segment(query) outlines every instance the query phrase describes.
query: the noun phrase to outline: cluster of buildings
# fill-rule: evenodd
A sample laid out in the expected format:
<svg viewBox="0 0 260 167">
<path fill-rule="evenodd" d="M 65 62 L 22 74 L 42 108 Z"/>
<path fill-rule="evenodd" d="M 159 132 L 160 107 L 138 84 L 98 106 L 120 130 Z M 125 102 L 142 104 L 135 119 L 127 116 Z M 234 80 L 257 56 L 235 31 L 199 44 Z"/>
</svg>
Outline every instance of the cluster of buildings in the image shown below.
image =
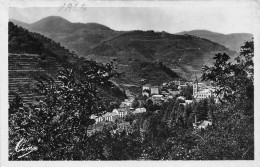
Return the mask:
<svg viewBox="0 0 260 167">
<path fill-rule="evenodd" d="M 176 99 L 182 101 L 178 104 L 185 106 L 190 104 L 194 102 L 194 100 L 199 101 L 199 100 L 206 99 L 212 97 L 216 97 L 214 94 L 214 87 L 205 85 L 207 84 L 197 82 L 199 81 L 197 79 L 193 82 L 184 82 L 179 80 L 175 80 L 170 82 L 165 82 L 159 86 L 153 86 L 149 84 L 143 85 L 142 90 L 142 95 L 147 97 L 152 100 L 154 104 L 159 104 L 178 95 L 190 85 L 192 85 L 193 89 L 192 96 L 193 100 L 188 100 L 183 96 L 178 96 Z M 104 123 L 113 122 L 118 118 L 122 118 L 129 114 L 137 114 L 146 112 L 146 108 L 131 108 L 135 98 L 129 98 L 124 100 L 118 108 L 101 116 L 92 115 L 91 118 L 95 120 L 95 124 L 91 126 L 89 132 L 90 134 L 99 129 L 102 128 Z M 194 128 L 199 129 L 204 128 L 209 125 L 212 125 L 212 123 L 208 121 L 199 122 L 195 121 Z M 117 130 L 125 130 L 129 129 L 129 122 L 117 123 Z"/>
<path fill-rule="evenodd" d="M 91 119 L 95 119 L 96 124 L 97 123 L 105 121 L 112 122 L 113 122 L 118 118 L 122 118 L 131 113 L 132 114 L 137 114 L 146 112 L 146 109 L 144 108 L 132 108 L 132 103 L 128 103 L 122 102 L 120 106 L 120 108 L 115 109 L 114 108 L 112 112 L 108 112 L 105 114 L 101 116 L 97 116 L 93 115 L 92 114 Z M 125 105 L 128 104 L 130 105 Z"/>
<path fill-rule="evenodd" d="M 107 112 L 107 113 L 101 116 L 91 115 L 91 117 L 90 118 L 95 120 L 95 124 L 88 127 L 88 134 L 90 135 L 97 131 L 101 130 L 103 128 L 104 124 L 114 122 L 119 118 L 123 118 L 128 115 L 131 114 L 136 114 L 145 113 L 147 109 L 143 108 L 132 108 L 132 106 L 134 99 L 129 98 L 131 99 L 126 99 L 120 104 L 119 108 L 115 109 L 114 108 L 112 112 Z M 117 127 L 116 131 L 129 130 L 130 124 L 127 122 L 120 122 L 122 123 L 117 123 Z"/>
<path fill-rule="evenodd" d="M 193 100 L 188 100 L 185 99 L 187 98 L 180 96 L 182 97 L 178 97 L 179 99 L 182 98 L 182 100 L 185 102 L 179 104 L 185 106 L 188 104 L 194 103 L 193 102 L 194 99 L 195 101 L 199 101 L 205 99 L 214 98 L 215 103 L 219 103 L 219 101 L 218 96 L 213 92 L 215 92 L 215 88 L 213 86 L 209 86 L 204 83 L 202 83 L 198 82 L 197 77 L 196 79 L 192 84 L 193 88 L 193 92 L 192 94 Z"/>
<path fill-rule="evenodd" d="M 186 89 L 188 85 L 192 86 L 193 90 L 192 95 L 193 99 L 191 100 L 186 100 L 186 97 L 182 96 L 178 96 L 176 99 L 180 101 L 179 105 L 183 105 L 185 107 L 190 104 L 191 104 L 195 101 L 199 101 L 204 99 L 208 99 L 213 97 L 216 103 L 219 103 L 218 98 L 215 94 L 214 91 L 215 91 L 214 87 L 206 85 L 207 84 L 198 82 L 197 77 L 194 82 L 181 82 L 180 80 L 169 82 L 171 83 L 163 83 L 159 90 L 159 86 L 152 86 L 148 84 L 143 86 L 143 97 L 144 95 L 150 98 L 155 104 L 159 101 L 164 101 L 170 98 L 176 97 L 176 96 L 181 94 L 182 91 Z M 193 123 L 193 126 L 195 130 L 205 129 L 207 127 L 212 125 L 212 121 L 210 120 L 204 120 L 197 122 L 197 121 L 195 117 L 195 123 Z"/>
<path fill-rule="evenodd" d="M 161 83 L 163 84 L 159 86 L 152 86 L 149 84 L 143 85 L 142 90 L 142 95 L 147 97 L 151 99 L 154 103 L 158 103 L 161 101 L 166 101 L 175 97 L 180 94 L 183 90 L 187 88 L 189 84 L 191 84 L 190 82 L 186 82 L 179 80 L 173 80 L 175 81 Z"/>
<path fill-rule="evenodd" d="M 173 81 L 169 83 L 163 83 L 161 87 L 161 94 L 164 95 L 170 95 L 175 96 L 180 94 L 183 90 L 187 89 L 188 86 L 192 86 L 193 88 L 192 96 L 194 100 L 198 101 L 203 99 L 207 99 L 213 97 L 217 103 L 217 97 L 215 93 L 215 88 L 212 86 L 211 85 L 209 86 L 204 83 L 198 81 L 197 76 L 194 82 L 186 82 L 178 80 L 177 81 Z M 176 88 L 174 89 L 170 88 L 169 90 L 169 86 L 171 86 L 173 85 L 177 86 L 177 90 Z M 166 87 L 167 91 L 165 91 L 165 89 Z M 190 101 L 188 101 L 186 102 L 190 103 Z M 153 89 L 152 86 L 151 89 Z"/>
</svg>

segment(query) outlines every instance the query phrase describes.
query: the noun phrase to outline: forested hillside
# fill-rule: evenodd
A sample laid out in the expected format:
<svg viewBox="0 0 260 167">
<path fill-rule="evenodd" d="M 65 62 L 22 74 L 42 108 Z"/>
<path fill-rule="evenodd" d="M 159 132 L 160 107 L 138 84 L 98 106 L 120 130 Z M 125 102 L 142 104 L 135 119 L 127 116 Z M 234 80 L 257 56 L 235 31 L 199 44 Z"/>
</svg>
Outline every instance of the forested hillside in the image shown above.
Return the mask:
<svg viewBox="0 0 260 167">
<path fill-rule="evenodd" d="M 38 54 L 45 58 L 46 56 L 50 57 L 54 57 L 58 60 L 57 61 L 65 63 L 69 57 L 75 57 L 74 54 L 67 49 L 63 47 L 58 43 L 50 39 L 45 37 L 42 35 L 37 33 L 33 33 L 21 27 L 19 27 L 15 25 L 11 22 L 9 22 L 9 39 L 8 45 L 9 49 L 9 53 L 21 53 L 34 54 Z"/>
<path fill-rule="evenodd" d="M 72 23 L 65 19 L 57 16 L 51 16 L 42 19 L 34 23 L 30 24 L 23 23 L 19 21 L 10 19 L 15 24 L 21 26 L 33 32 L 37 32 L 56 41 L 61 43 L 67 48 L 76 52 L 80 56 L 85 55 L 88 50 L 97 44 L 107 39 L 120 34 L 120 32 L 117 32 L 103 25 L 95 23 L 89 23 L 85 24 L 81 23 Z"/>
<path fill-rule="evenodd" d="M 78 72 L 82 70 L 81 68 L 84 61 L 77 56 L 74 52 L 72 52 L 54 41 L 40 34 L 31 32 L 21 27 L 16 26 L 11 22 L 9 22 L 9 41 L 8 45 L 9 49 L 9 53 L 14 53 L 18 55 L 21 54 L 37 54 L 38 58 L 36 61 L 37 65 L 29 68 L 31 68 L 32 72 L 35 67 L 35 70 L 39 68 L 44 68 L 45 72 L 42 72 L 43 75 L 50 75 L 56 77 L 59 69 L 48 68 L 52 64 L 57 63 L 66 68 L 70 67 L 71 68 Z M 101 86 L 99 92 L 105 96 L 101 96 L 107 101 L 111 101 L 115 100 L 116 101 L 125 97 L 124 93 L 120 89 L 113 85 L 113 89 L 107 87 Z M 90 63 L 94 66 L 102 68 L 103 64 L 94 63 Z M 28 73 L 24 74 L 25 77 L 34 77 Z M 8 64 L 12 64 L 14 59 L 10 59 Z M 93 61 L 88 61 L 91 62 Z"/>
<path fill-rule="evenodd" d="M 131 32 L 127 32 L 111 39 L 103 42 L 99 44 L 91 50 L 89 51 L 88 55 L 93 55 L 97 61 L 113 60 L 118 63 L 119 69 L 123 65 L 127 66 L 128 65 L 136 64 L 136 62 L 163 62 L 167 66 L 174 71 L 180 76 L 189 80 L 189 79 L 193 78 L 194 74 L 200 76 L 201 67 L 205 64 L 212 65 L 212 59 L 215 53 L 221 52 L 225 52 L 229 54 L 233 58 L 236 54 L 225 47 L 215 43 L 208 40 L 188 35 L 175 35 L 167 33 L 150 31 L 133 31 Z M 129 70 L 125 70 L 126 73 Z M 123 71 L 125 69 L 120 69 Z"/>
</svg>

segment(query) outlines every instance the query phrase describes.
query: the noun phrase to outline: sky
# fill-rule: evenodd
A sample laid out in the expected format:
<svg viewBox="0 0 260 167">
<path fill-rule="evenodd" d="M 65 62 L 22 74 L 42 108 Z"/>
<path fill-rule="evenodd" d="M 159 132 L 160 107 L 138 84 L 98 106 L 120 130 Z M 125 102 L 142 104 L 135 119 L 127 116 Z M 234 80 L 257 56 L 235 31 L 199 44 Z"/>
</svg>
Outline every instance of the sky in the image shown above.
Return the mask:
<svg viewBox="0 0 260 167">
<path fill-rule="evenodd" d="M 60 16 L 72 22 L 80 22 L 84 23 L 95 22 L 105 25 L 115 30 L 144 30 L 165 31 L 171 33 L 175 33 L 183 31 L 198 30 L 196 29 L 204 30 L 208 30 L 225 34 L 234 33 L 252 33 L 256 30 L 254 26 L 258 18 L 259 14 L 252 4 L 238 3 L 234 4 L 230 3 L 225 4 L 224 0 L 219 3 L 209 4 L 201 3 L 203 4 L 195 4 L 189 3 L 165 6 L 153 6 L 145 7 L 144 5 L 137 7 L 86 7 L 68 8 L 68 4 L 64 3 L 57 7 L 25 7 L 21 6 L 17 7 L 11 7 L 9 10 L 9 18 L 15 19 L 27 23 L 32 23 L 48 16 Z"/>
</svg>

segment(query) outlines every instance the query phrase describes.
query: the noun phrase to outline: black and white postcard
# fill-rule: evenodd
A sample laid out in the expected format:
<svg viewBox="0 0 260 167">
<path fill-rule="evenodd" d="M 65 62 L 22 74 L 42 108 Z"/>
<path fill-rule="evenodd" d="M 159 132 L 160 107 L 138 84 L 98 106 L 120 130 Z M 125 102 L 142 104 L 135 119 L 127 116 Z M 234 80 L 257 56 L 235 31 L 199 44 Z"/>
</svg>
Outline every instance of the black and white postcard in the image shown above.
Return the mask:
<svg viewBox="0 0 260 167">
<path fill-rule="evenodd" d="M 1 3 L 1 157 L 1 166 L 134 166 L 255 166 L 259 166 L 259 112 L 258 86 L 259 58 L 255 54 L 259 53 L 259 1 L 114 1 L 62 0 L 56 1 L 12 0 Z"/>
</svg>

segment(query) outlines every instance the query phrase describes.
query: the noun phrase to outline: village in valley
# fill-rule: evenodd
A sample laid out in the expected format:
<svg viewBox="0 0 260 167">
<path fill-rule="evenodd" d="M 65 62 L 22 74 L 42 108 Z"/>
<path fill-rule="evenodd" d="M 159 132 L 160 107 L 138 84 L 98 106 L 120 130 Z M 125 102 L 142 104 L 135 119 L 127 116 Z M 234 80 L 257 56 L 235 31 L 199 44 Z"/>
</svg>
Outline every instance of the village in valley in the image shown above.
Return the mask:
<svg viewBox="0 0 260 167">
<path fill-rule="evenodd" d="M 89 136 L 97 131 L 102 130 L 104 124 L 117 122 L 117 131 L 124 131 L 122 130 L 128 131 L 131 127 L 129 122 L 123 120 L 125 117 L 133 114 L 133 115 L 145 113 L 148 110 L 144 107 L 144 103 L 149 100 L 155 105 L 161 105 L 165 102 L 172 100 L 176 100 L 178 102 L 179 106 L 186 107 L 194 102 L 198 102 L 204 99 L 213 99 L 215 103 L 219 103 L 219 99 L 214 92 L 215 90 L 213 86 L 209 85 L 209 86 L 202 82 L 198 82 L 197 76 L 193 82 L 184 81 L 180 79 L 176 79 L 170 82 L 163 82 L 160 86 L 156 85 L 146 84 L 142 86 L 142 99 L 139 99 L 133 95 L 127 90 L 126 94 L 128 98 L 121 102 L 119 108 L 115 108 L 110 112 L 106 112 L 106 114 L 99 116 L 92 115 L 90 118 L 95 119 L 95 124 L 89 127 L 88 134 Z M 197 121 L 195 114 L 195 119 L 193 125 L 194 130 L 204 129 L 208 126 L 212 125 L 212 119 Z M 160 112 L 159 110 L 156 111 Z"/>
<path fill-rule="evenodd" d="M 130 123 L 124 120 L 127 116 L 139 114 L 146 113 L 147 109 L 143 106 L 149 101 L 154 105 L 160 106 L 164 103 L 172 100 L 176 100 L 178 102 L 179 106 L 186 107 L 194 102 L 197 102 L 203 99 L 208 99 L 213 98 L 216 103 L 220 102 L 218 98 L 214 93 L 214 87 L 198 81 L 197 76 L 194 81 L 185 81 L 179 78 L 177 78 L 170 82 L 164 82 L 160 85 L 145 84 L 141 87 L 140 92 L 140 96 L 135 95 L 127 89 L 125 91 L 126 97 L 128 98 L 121 102 L 118 108 L 113 108 L 111 112 L 105 111 L 104 115 L 97 116 L 92 114 L 90 118 L 95 120 L 95 124 L 89 126 L 88 130 L 88 134 L 90 135 L 100 130 L 107 124 L 116 122 L 119 131 L 126 130 L 130 128 Z M 10 57 L 10 61 L 9 69 L 10 77 L 10 82 L 9 86 L 10 90 L 15 90 L 22 83 L 26 84 L 30 87 L 32 81 L 28 80 L 28 76 L 23 77 L 20 83 L 16 82 L 17 76 L 21 76 L 21 72 L 32 73 L 36 73 L 40 71 L 44 71 L 43 67 L 36 70 L 30 66 L 36 63 L 37 55 L 24 54 L 18 56 L 13 53 Z M 42 96 L 37 95 L 31 96 L 23 88 L 24 94 L 21 93 L 21 97 L 29 104 L 34 104 L 36 107 L 42 104 Z M 205 129 L 208 125 L 212 125 L 211 120 L 205 120 L 197 121 L 195 117 L 193 125 L 194 129 Z M 55 64 L 51 64 L 49 69 L 61 69 L 60 65 Z M 11 99 L 15 99 L 15 95 L 10 94 L 9 97 Z M 32 63 L 26 64 L 29 57 Z M 60 80 L 55 80 L 55 83 L 60 84 Z M 142 83 L 146 81 L 145 79 L 141 79 Z M 28 106 L 25 102 L 23 106 Z M 15 65 L 19 63 L 19 66 Z"/>
</svg>

